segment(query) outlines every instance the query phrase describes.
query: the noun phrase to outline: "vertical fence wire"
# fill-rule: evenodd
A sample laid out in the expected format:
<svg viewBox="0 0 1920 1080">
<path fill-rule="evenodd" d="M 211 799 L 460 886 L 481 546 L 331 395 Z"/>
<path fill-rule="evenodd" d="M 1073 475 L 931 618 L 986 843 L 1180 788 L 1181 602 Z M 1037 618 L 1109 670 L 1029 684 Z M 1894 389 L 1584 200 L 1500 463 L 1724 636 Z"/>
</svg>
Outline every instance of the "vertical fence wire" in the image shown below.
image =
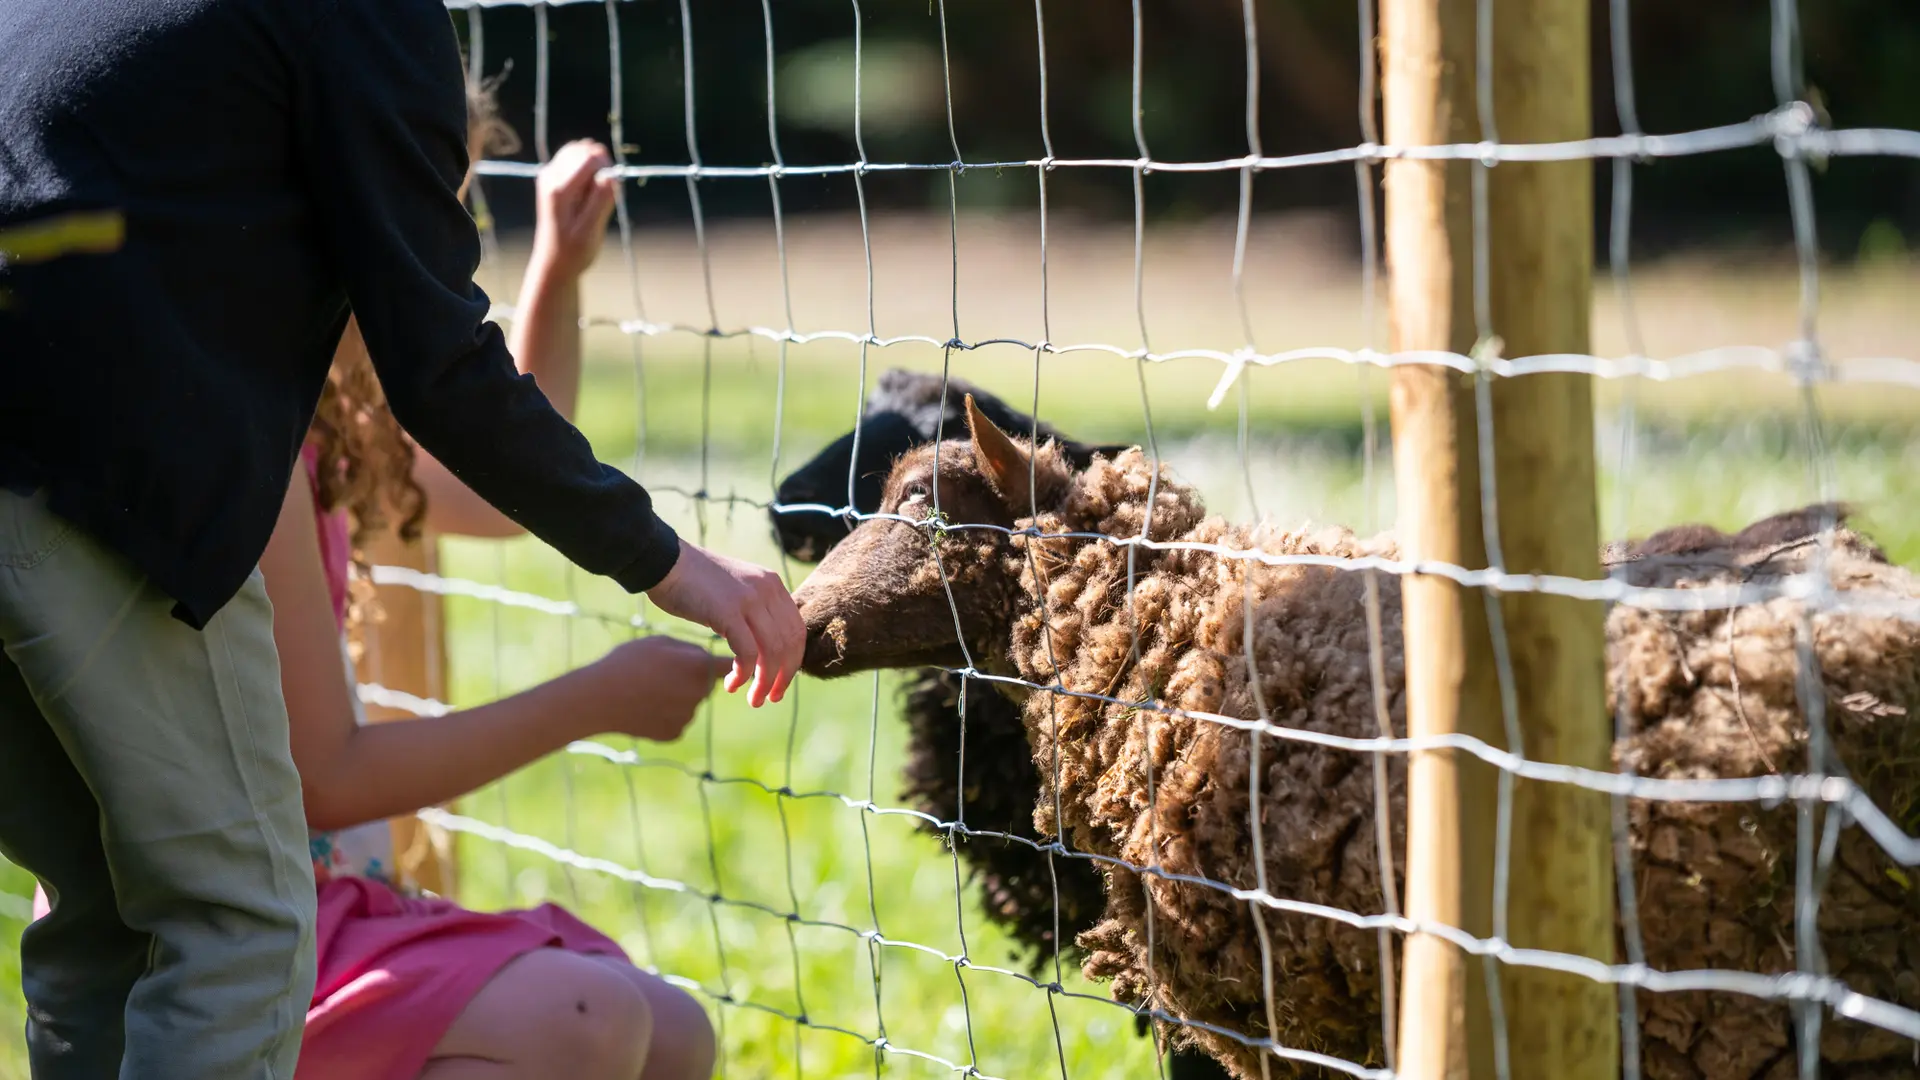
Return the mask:
<svg viewBox="0 0 1920 1080">
<path fill-rule="evenodd" d="M 617 169 L 624 170 L 630 160 L 625 127 L 625 92 L 623 40 L 617 0 L 604 0 L 605 27 L 608 41 L 608 111 L 609 151 Z M 622 175 L 615 190 L 615 219 L 632 320 L 644 322 L 645 318 L 629 200 L 629 180 Z M 640 477 L 648 439 L 642 335 L 627 333 L 629 366 L 633 374 L 635 445 L 629 471 Z M 628 826 L 632 834 L 634 865 L 642 875 L 648 874 L 649 862 L 634 770 L 621 770 Z M 647 889 L 636 881 L 629 890 L 649 964 L 658 969 L 662 956 L 655 936 Z M 647 610 L 644 593 L 635 599 L 634 622 L 643 622 Z M 626 740 L 629 751 L 637 756 L 642 752 L 639 738 Z M 637 625 L 630 632 L 639 633 Z"/>
<path fill-rule="evenodd" d="M 1507 571 L 1500 541 L 1491 371 L 1487 364 L 1501 352 L 1491 313 L 1491 231 L 1489 201 L 1490 172 L 1498 162 L 1491 149 L 1471 166 L 1472 306 L 1479 363 L 1474 382 L 1480 506 L 1488 569 L 1502 576 Z M 1490 635 L 1507 751 L 1525 758 L 1509 639 L 1499 593 L 1481 589 Z M 1497 772 L 1492 903 L 1492 937 L 1507 941 L 1513 814 L 1514 774 L 1505 768 Z M 1492 0 L 1475 0 L 1475 99 L 1481 148 L 1497 148 L 1500 143 L 1495 115 L 1493 61 L 1494 40 Z M 1509 1080 L 1511 1070 L 1506 1011 L 1499 960 L 1490 956 L 1482 962 L 1491 1026 L 1495 1074 L 1501 1080 Z"/>
<path fill-rule="evenodd" d="M 679 0 L 685 149 L 692 168 L 684 179 L 698 254 L 704 302 L 710 328 L 719 326 L 704 209 L 697 175 L 702 163 L 697 134 L 697 91 L 693 24 L 690 0 Z M 704 770 L 697 784 L 712 892 L 716 899 L 726 895 L 713 810 L 714 779 L 717 775 L 715 704 L 710 697 L 704 707 Z M 702 338 L 701 367 L 699 473 L 694 503 L 697 543 L 702 547 L 709 545 L 707 508 L 711 489 L 711 422 L 713 366 L 713 335 Z M 735 986 L 717 903 L 707 905 L 722 993 L 731 1001 Z M 724 1046 L 727 1011 L 721 1009 L 720 1039 Z M 725 1077 L 726 1062 L 724 1053 L 720 1060 L 720 1076 Z"/>
<path fill-rule="evenodd" d="M 484 183 L 476 168 L 468 180 L 468 194 L 482 243 L 482 264 L 496 266 L 500 263 L 499 244 L 496 226 L 485 196 Z M 485 68 L 485 22 L 483 10 L 478 6 L 467 9 L 467 77 L 469 89 L 487 86 Z M 503 828 L 511 828 L 510 776 L 501 778 L 495 785 L 498 820 Z M 503 646 L 502 629 L 503 609 L 496 605 L 488 609 L 490 655 L 498 659 Z M 501 846 L 502 896 L 514 896 L 513 848 Z M 504 588 L 507 580 L 506 552 L 504 545 L 495 545 L 493 579 Z M 502 666 L 497 662 L 491 665 L 491 694 L 495 700 L 505 695 Z"/>
<path fill-rule="evenodd" d="M 1360 237 L 1360 340 L 1363 354 L 1372 354 L 1376 346 L 1380 243 L 1376 218 L 1375 172 L 1378 162 L 1368 155 L 1354 161 Z M 1385 756 L 1371 755 L 1375 845 L 1383 914 L 1397 919 L 1402 911 L 1394 860 L 1390 775 Z M 1382 738 L 1394 738 L 1385 665 L 1384 627 L 1378 571 L 1363 570 L 1370 695 L 1377 729 Z M 1376 0 L 1357 0 L 1359 81 L 1358 116 L 1363 148 L 1378 147 L 1377 56 L 1375 48 Z M 1362 533 L 1371 536 L 1378 526 L 1377 453 L 1380 441 L 1374 394 L 1375 375 L 1372 365 L 1357 364 L 1362 425 Z M 1376 930 L 1384 1057 L 1388 1070 L 1395 1070 L 1398 1050 L 1398 988 L 1392 931 L 1384 925 Z"/>
<path fill-rule="evenodd" d="M 1833 489 L 1832 469 L 1819 408 L 1818 387 L 1826 372 L 1817 331 L 1819 288 L 1817 227 L 1807 153 L 1801 143 L 1782 140 L 1775 143 L 1783 159 L 1799 280 L 1799 338 L 1788 347 L 1792 373 L 1799 388 L 1809 482 L 1826 518 L 1812 559 L 1820 595 L 1831 598 L 1833 589 L 1827 566 L 1831 557 Z M 1832 860 L 1832 845 L 1815 852 L 1815 835 L 1823 809 L 1831 827 L 1837 827 L 1841 811 L 1805 797 L 1797 801 L 1793 959 L 1797 971 L 1811 978 L 1827 973 L 1819 936 L 1820 889 Z M 1838 770 L 1827 728 L 1825 687 L 1815 646 L 1815 629 L 1811 609 L 1802 604 L 1795 635 L 1796 689 L 1808 727 L 1807 772 L 1817 778 Z M 1770 30 L 1773 84 L 1780 113 L 1793 130 L 1811 128 L 1818 121 L 1803 97 L 1802 49 L 1797 0 L 1772 0 Z M 1824 1008 L 1819 1002 L 1796 1002 L 1793 1008 L 1797 1028 L 1798 1072 L 1802 1080 L 1818 1077 Z"/>
<path fill-rule="evenodd" d="M 1133 305 L 1140 343 L 1135 365 L 1146 445 L 1152 466 L 1140 539 L 1150 539 L 1158 488 L 1161 459 L 1147 386 L 1144 357 L 1151 351 L 1144 298 L 1145 199 L 1144 178 L 1152 160 L 1145 135 L 1143 99 L 1145 38 L 1141 0 L 1131 0 L 1130 124 L 1137 156 L 1131 167 L 1133 206 Z M 1129 665 L 1138 666 L 1141 655 L 1136 599 L 1136 584 L 1139 547 L 1128 547 L 1126 554 L 1126 596 L 1130 637 Z M 1159 850 L 1155 769 L 1149 752 L 1144 768 L 1150 860 L 1150 869 L 1157 870 Z M 1154 982 L 1157 928 L 1149 874 L 1139 876 L 1145 913 L 1145 953 L 1149 984 Z M 1153 746 L 1153 710 L 1140 708 L 1136 713 L 1142 728 L 1143 746 Z M 1156 1049 L 1163 1057 L 1166 1050 L 1155 1030 Z M 1151 997 L 1144 1003 L 1150 1008 L 1158 1005 Z"/>
<path fill-rule="evenodd" d="M 1231 278 L 1233 294 L 1240 318 L 1245 350 L 1249 355 L 1257 352 L 1245 291 L 1244 273 L 1247 243 L 1251 225 L 1254 172 L 1251 162 L 1261 156 L 1259 97 L 1259 56 L 1256 15 L 1253 0 L 1243 0 L 1242 11 L 1245 74 L 1245 127 L 1250 164 L 1242 168 Z M 1262 795 L 1266 779 L 1261 765 L 1262 735 L 1249 731 L 1248 827 L 1251 835 L 1256 889 L 1263 893 L 1269 890 Z M 1242 628 L 1244 664 L 1257 715 L 1264 724 L 1272 720 L 1256 659 L 1256 567 L 1246 565 L 1243 577 Z M 1275 1002 L 1271 931 L 1264 906 L 1250 901 L 1247 908 L 1255 928 L 1261 960 L 1261 997 L 1265 1027 L 1270 1038 L 1280 1027 Z M 1258 523 L 1253 539 L 1257 545 L 1264 532 L 1257 499 L 1248 441 L 1250 376 L 1241 373 L 1238 380 L 1237 450 L 1250 512 Z M 1263 1078 L 1272 1076 L 1273 1056 L 1264 1054 L 1259 1057 Z M 1152 748 L 1148 745 L 1148 771 L 1152 770 Z M 1157 816 L 1157 806 L 1150 802 L 1150 815 Z M 1140 140 L 1142 156 L 1146 156 L 1144 140 Z M 1155 501 L 1150 496 L 1148 518 Z"/>
<path fill-rule="evenodd" d="M 764 32 L 768 146 L 776 169 L 767 176 L 780 276 L 782 311 L 787 333 L 778 344 L 778 368 L 769 477 L 769 497 L 773 498 L 779 482 L 784 425 L 790 341 L 794 331 L 793 307 L 779 169 L 785 164 L 778 133 L 775 31 L 770 0 L 760 0 Z M 794 986 L 796 1019 L 792 1023 L 794 1080 L 804 1077 L 804 1031 L 809 1019 L 796 921 L 803 915 L 795 873 L 794 841 L 789 805 L 794 788 L 794 762 L 802 713 L 802 688 L 795 684 L 787 692 L 791 699 L 780 789 L 775 793 L 775 804 L 780 821 L 788 902 L 795 917 L 784 921 Z M 782 573 L 791 588 L 792 564 L 783 549 L 781 556 Z"/>
<path fill-rule="evenodd" d="M 1042 356 L 1052 338 L 1047 184 L 1053 152 L 1044 0 L 1034 0 L 1039 128 L 1044 164 L 1035 170 L 1038 206 L 1038 245 L 1041 329 L 1040 341 L 1032 349 L 1031 441 L 1039 443 Z M 1047 987 L 1047 1008 L 1061 1080 L 1070 1080 L 1059 1010 L 1064 970 L 1062 957 L 1064 933 L 1059 883 L 1060 856 L 1056 849 L 1064 850 L 1068 839 L 1061 792 L 1061 765 L 1057 695 L 1044 694 L 1050 743 L 1046 788 L 1039 795 L 1050 802 L 1056 835 L 1047 852 L 1048 883 L 1052 908 L 1051 980 Z M 1059 671 L 1054 646 L 1050 596 L 1042 594 L 1042 634 L 1050 670 Z M 1040 514 L 1037 493 L 1037 459 L 1029 457 L 1029 511 L 1035 519 Z M 1026 550 L 1029 572 L 1037 572 L 1037 561 L 1032 544 Z M 1164 1079 L 1164 1057 L 1155 1053 L 1156 1066 Z M 1152 1032 L 1157 1047 L 1159 1034 Z"/>
<path fill-rule="evenodd" d="M 873 244 L 865 182 L 868 157 L 864 135 L 863 99 L 864 91 L 864 18 L 859 0 L 849 0 L 853 19 L 853 136 L 858 159 L 853 175 L 859 214 L 863 255 L 866 332 L 860 339 L 852 446 L 847 481 L 846 511 L 850 517 L 856 504 L 855 492 L 867 387 L 870 350 L 877 337 Z M 873 1054 L 875 1076 L 880 1078 L 886 1063 L 886 1052 L 890 1045 L 883 1004 L 884 931 L 880 920 L 869 815 L 862 813 L 860 819 L 871 931 L 867 938 L 869 968 L 872 982 L 876 1031 Z M 876 670 L 871 681 L 867 755 L 866 804 L 876 805 L 876 780 L 881 702 L 881 678 Z"/>
<path fill-rule="evenodd" d="M 535 55 L 536 59 L 533 116 L 535 157 L 542 168 L 551 161 L 550 127 L 551 91 L 550 34 L 547 3 L 537 1 L 533 6 Z M 568 849 L 578 850 L 578 762 L 571 755 L 559 763 L 565 809 L 563 835 Z M 564 666 L 571 670 L 577 663 L 572 619 L 562 623 L 562 653 Z M 577 567 L 569 562 L 563 568 L 563 595 L 569 603 L 578 603 Z M 574 868 L 562 864 L 563 880 L 569 899 L 577 909 L 582 899 Z M 493 667 L 497 672 L 502 666 L 496 652 Z"/>
<path fill-rule="evenodd" d="M 1645 357 L 1646 346 L 1634 304 L 1631 274 L 1631 240 L 1635 159 L 1623 157 L 1614 159 L 1609 226 L 1609 268 L 1629 356 Z M 1610 797 L 1620 938 L 1628 965 L 1644 970 L 1647 960 L 1634 868 L 1629 803 L 1624 794 Z M 1635 139 L 1643 134 L 1638 117 L 1631 52 L 1631 0 L 1609 0 L 1609 39 L 1617 119 L 1623 135 Z M 1629 526 L 1638 435 L 1637 382 L 1630 381 L 1623 386 L 1618 418 L 1619 433 L 1614 528 L 1623 531 Z M 1624 982 L 1619 989 L 1622 1080 L 1641 1080 L 1641 1035 L 1637 992 Z M 1622 744 L 1632 735 L 1627 687 L 1616 688 L 1615 743 Z M 1615 767 L 1630 774 L 1634 764 L 1623 756 Z M 1737 666 L 1730 645 L 1729 664 Z"/>
<path fill-rule="evenodd" d="M 979 1073 L 979 1052 L 965 971 L 971 963 L 966 928 L 966 903 L 959 850 L 966 821 L 966 760 L 969 692 L 974 684 L 970 678 L 962 676 L 958 701 L 958 744 L 955 819 L 945 832 L 954 890 L 955 923 L 960 950 L 952 965 L 958 991 L 968 1054 L 965 1075 Z M 959 310 L 960 264 L 958 241 L 958 181 L 964 167 L 955 121 L 951 59 L 945 0 L 936 0 L 941 51 L 943 104 L 953 164 L 946 172 L 949 215 L 951 341 L 962 341 Z M 956 633 L 969 670 L 975 666 L 949 576 L 941 572 Z M 935 514 L 940 515 L 939 450 L 945 439 L 944 424 L 947 410 L 942 408 L 935 443 L 935 476 L 932 492 Z M 953 349 L 950 345 L 942 348 L 942 402 L 947 401 Z M 942 557 L 937 541 L 933 546 L 936 559 Z"/>
</svg>

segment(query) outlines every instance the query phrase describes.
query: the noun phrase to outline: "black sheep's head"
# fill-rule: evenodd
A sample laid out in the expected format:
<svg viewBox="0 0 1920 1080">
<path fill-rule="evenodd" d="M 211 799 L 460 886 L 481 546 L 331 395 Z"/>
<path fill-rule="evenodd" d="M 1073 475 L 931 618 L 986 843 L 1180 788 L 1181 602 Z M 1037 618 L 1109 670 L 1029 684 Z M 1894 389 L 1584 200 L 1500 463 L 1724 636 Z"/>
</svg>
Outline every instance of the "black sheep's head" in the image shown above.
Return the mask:
<svg viewBox="0 0 1920 1080">
<path fill-rule="evenodd" d="M 895 460 L 926 441 L 908 418 L 897 412 L 883 411 L 865 414 L 857 431 L 844 434 L 780 482 L 770 514 L 778 543 L 786 554 L 802 562 L 815 563 L 852 531 L 856 521 L 817 508 L 821 506 L 838 509 L 849 505 L 849 477 L 852 481 L 851 506 L 860 513 L 873 514 L 880 507 L 883 483 Z M 796 508 L 815 503 L 813 509 Z"/>
<path fill-rule="evenodd" d="M 959 379 L 895 369 L 884 374 L 857 432 L 846 432 L 780 482 L 770 514 L 777 541 L 785 554 L 801 562 L 816 563 L 851 532 L 858 521 L 830 512 L 850 505 L 859 514 L 873 514 L 881 508 L 884 482 L 896 463 L 910 451 L 935 441 L 943 427 L 947 438 L 963 436 L 968 429 L 967 394 L 973 394 L 979 415 L 1011 433 L 1054 440 L 1071 467 L 1083 470 L 1097 453 L 1111 458 L 1129 446 L 1081 444 L 1013 409 L 993 395 Z"/>
</svg>

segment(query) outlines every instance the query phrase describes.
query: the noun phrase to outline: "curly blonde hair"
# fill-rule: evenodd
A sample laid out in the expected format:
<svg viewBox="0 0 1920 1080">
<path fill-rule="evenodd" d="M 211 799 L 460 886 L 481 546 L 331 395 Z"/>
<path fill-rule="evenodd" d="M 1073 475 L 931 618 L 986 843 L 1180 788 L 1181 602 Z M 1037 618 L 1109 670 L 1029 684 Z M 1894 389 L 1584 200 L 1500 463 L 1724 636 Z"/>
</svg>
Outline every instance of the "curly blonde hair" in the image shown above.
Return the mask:
<svg viewBox="0 0 1920 1080">
<path fill-rule="evenodd" d="M 406 542 L 420 537 L 427 509 L 425 493 L 412 474 L 416 449 L 391 413 L 356 320 L 350 317 L 334 357 L 306 439 L 316 454 L 317 506 L 323 514 L 345 509 L 349 517 L 354 578 L 347 619 L 350 636 L 357 642 L 359 628 L 376 615 L 365 550 L 373 539 L 390 527 Z M 469 160 L 514 153 L 520 146 L 516 135 L 500 116 L 495 92 L 506 71 L 492 79 L 468 85 Z M 463 199 L 470 191 L 471 170 L 461 189 Z"/>
</svg>

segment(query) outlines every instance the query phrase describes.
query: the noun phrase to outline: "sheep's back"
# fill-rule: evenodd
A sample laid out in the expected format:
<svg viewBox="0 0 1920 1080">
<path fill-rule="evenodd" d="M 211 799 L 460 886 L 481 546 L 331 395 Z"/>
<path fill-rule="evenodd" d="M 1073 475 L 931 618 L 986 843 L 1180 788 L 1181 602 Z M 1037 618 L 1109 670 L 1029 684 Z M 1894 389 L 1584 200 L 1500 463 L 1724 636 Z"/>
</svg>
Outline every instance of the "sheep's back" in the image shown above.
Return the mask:
<svg viewBox="0 0 1920 1080">
<path fill-rule="evenodd" d="M 1368 670 L 1367 573 L 1315 567 L 1263 567 L 1202 552 L 1162 553 L 1139 563 L 1131 613 L 1123 582 L 1099 556 L 1078 552 L 1071 619 L 1078 649 L 1062 658 L 1063 684 L 1127 702 L 1157 698 L 1168 706 L 1358 739 L 1378 735 L 1382 702 L 1394 732 L 1404 733 L 1398 581 L 1376 575 L 1383 693 Z M 1250 889 L 1259 884 L 1250 818 L 1254 736 L 1231 726 L 1098 700 L 1035 695 L 1027 719 L 1038 757 L 1058 746 L 1065 769 L 1062 802 L 1072 842 L 1131 863 Z M 1794 641 L 1802 609 L 1784 598 L 1733 612 L 1662 613 L 1620 605 L 1607 615 L 1609 701 L 1629 722 L 1615 760 L 1649 776 L 1742 777 L 1806 770 L 1807 726 L 1796 695 Z M 1629 810 L 1647 958 L 1656 968 L 1792 971 L 1794 810 L 1737 804 L 1632 802 Z M 1261 948 L 1249 905 L 1213 888 L 1115 868 L 1105 920 L 1084 938 L 1090 976 L 1112 978 L 1116 997 L 1260 1037 L 1267 1034 Z M 1258 743 L 1261 836 L 1268 892 L 1286 900 L 1370 914 L 1384 911 L 1374 817 L 1374 755 L 1265 736 Z M 1920 650 L 1912 624 L 1893 618 L 1828 611 L 1811 616 L 1835 756 L 1909 834 L 1919 825 Z M 1378 936 L 1316 915 L 1265 911 L 1279 1042 L 1375 1065 L 1383 1064 Z M 1830 970 L 1860 992 L 1920 1008 L 1920 907 L 1907 877 L 1856 828 L 1844 832 L 1821 906 L 1821 936 Z M 1786 1007 L 1736 995 L 1640 994 L 1646 1076 L 1750 1080 L 1784 1067 L 1790 1027 Z M 1618 568 L 1630 583 L 1685 588 L 1767 581 L 1808 568 L 1809 547 L 1643 560 Z M 1821 1044 L 1830 1075 L 1868 1077 L 1911 1068 L 1911 1046 L 1866 1025 L 1829 1018 Z M 1838 588 L 1920 596 L 1912 578 L 1844 531 L 1836 537 L 1831 572 Z M 1384 756 L 1394 868 L 1404 866 L 1404 757 Z M 1364 549 L 1349 534 L 1267 536 L 1268 550 L 1353 555 Z M 1261 1074 L 1258 1057 L 1233 1040 L 1200 1031 L 1192 1037 L 1248 1078 Z M 1188 535 L 1230 547 L 1251 546 L 1248 535 L 1208 521 Z M 1256 682 L 1249 681 L 1244 632 L 1251 585 Z M 1054 827 L 1047 798 L 1037 825 Z"/>
<path fill-rule="evenodd" d="M 1809 627 L 1822 690 L 1816 700 L 1831 740 L 1832 760 L 1910 835 L 1920 826 L 1920 724 L 1920 628 L 1899 618 L 1838 610 L 1807 612 L 1795 601 L 1780 598 L 1734 610 L 1670 612 L 1617 606 L 1608 618 L 1610 704 L 1627 724 L 1628 737 L 1615 745 L 1615 766 L 1661 778 L 1749 777 L 1811 771 L 1809 729 L 1800 698 L 1800 630 Z M 1797 807 L 1631 800 L 1629 814 L 1641 924 L 1649 964 L 1664 970 L 1713 968 L 1773 974 L 1794 971 Z M 1820 900 L 1819 930 L 1827 971 L 1858 992 L 1920 1009 L 1920 898 L 1908 877 L 1857 827 L 1843 831 Z M 1649 1080 L 1794 1075 L 1788 1006 L 1735 995 L 1642 993 L 1638 1003 Z M 1814 568 L 1818 547 L 1803 543 L 1757 550 L 1724 549 L 1628 564 L 1620 572 L 1630 584 L 1682 588 L 1771 583 Z M 1821 1054 L 1827 1076 L 1915 1075 L 1911 1043 L 1869 1025 L 1829 1016 L 1822 1029 Z M 1844 530 L 1834 535 L 1828 572 L 1837 587 L 1861 596 L 1920 597 L 1911 573 L 1887 564 L 1866 541 Z"/>
</svg>

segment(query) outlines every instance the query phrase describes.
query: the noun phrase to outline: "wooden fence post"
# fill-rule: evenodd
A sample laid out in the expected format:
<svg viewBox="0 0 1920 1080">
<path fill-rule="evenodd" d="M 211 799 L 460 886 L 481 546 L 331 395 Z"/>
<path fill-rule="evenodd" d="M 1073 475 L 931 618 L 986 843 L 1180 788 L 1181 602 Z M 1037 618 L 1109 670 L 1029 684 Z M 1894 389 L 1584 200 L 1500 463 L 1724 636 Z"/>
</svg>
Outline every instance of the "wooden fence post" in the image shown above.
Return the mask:
<svg viewBox="0 0 1920 1080">
<path fill-rule="evenodd" d="M 1403 557 L 1475 566 L 1485 563 L 1471 380 L 1446 366 L 1408 366 L 1392 369 L 1390 397 L 1398 525 Z M 1393 350 L 1472 351 L 1469 164 L 1401 159 L 1385 164 L 1385 229 Z M 1442 750 L 1412 754 L 1409 761 L 1405 914 L 1421 922 L 1457 926 L 1479 937 L 1490 933 L 1495 776 L 1474 757 Z M 1484 608 L 1480 598 L 1442 576 L 1410 576 L 1402 582 L 1408 735 L 1417 738 L 1462 731 L 1499 744 L 1499 706 Z M 1473 107 L 1473 0 L 1381 0 L 1384 133 L 1389 144 L 1407 146 L 1477 141 Z M 1409 1080 L 1451 1080 L 1492 1075 L 1491 1029 L 1480 971 L 1463 952 L 1436 936 L 1414 934 L 1405 943 L 1397 1068 Z"/>
<path fill-rule="evenodd" d="M 1498 380 L 1491 389 L 1501 552 L 1508 571 L 1593 579 L 1601 575 L 1592 376 L 1559 372 Z M 1589 353 L 1594 219 L 1591 160 L 1499 165 L 1489 175 L 1490 316 L 1509 356 Z M 1566 785 L 1520 780 L 1515 786 L 1508 938 L 1516 947 L 1553 950 L 1612 962 L 1615 958 L 1615 889 L 1609 800 L 1603 794 Z M 1613 726 L 1605 706 L 1604 611 L 1598 603 L 1526 592 L 1502 598 L 1526 757 L 1603 771 L 1610 768 Z M 1590 25 L 1588 0 L 1495 0 L 1493 67 L 1497 127 L 1504 142 L 1543 143 L 1584 139 L 1590 132 Z M 1508 968 L 1503 974 L 1513 1075 L 1611 1080 L 1619 1076 L 1618 998 L 1614 988 L 1581 977 L 1527 968 Z"/>
<path fill-rule="evenodd" d="M 444 629 L 441 596 L 405 587 L 381 586 L 376 591 L 382 617 L 363 628 L 364 650 L 357 664 L 359 679 L 432 700 L 446 700 Z M 453 845 L 449 834 L 410 815 L 390 820 L 397 871 L 427 891 L 453 898 L 456 881 Z M 399 566 L 431 573 L 436 571 L 436 538 L 429 533 L 412 543 L 404 543 L 393 531 L 383 531 L 366 552 L 372 564 Z M 369 722 L 395 722 L 413 719 L 411 713 L 370 704 L 366 710 Z"/>
<path fill-rule="evenodd" d="M 1598 536 L 1590 376 L 1537 375 L 1496 380 L 1491 389 L 1499 545 L 1507 570 L 1598 577 Z M 1491 326 L 1508 356 L 1588 352 L 1592 211 L 1591 162 L 1499 164 L 1488 177 L 1488 273 Z M 1508 937 L 1514 945 L 1613 959 L 1612 872 L 1606 799 L 1574 788 L 1518 781 L 1515 794 Z M 1399 524 L 1405 557 L 1486 566 L 1474 377 L 1437 365 L 1395 368 L 1391 398 Z M 1395 349 L 1474 353 L 1471 163 L 1398 159 L 1386 164 L 1386 233 Z M 1535 759 L 1607 769 L 1612 729 L 1605 716 L 1602 615 L 1597 605 L 1520 593 L 1501 600 L 1526 755 Z M 1489 935 L 1497 775 L 1477 758 L 1435 750 L 1410 759 L 1406 914 Z M 1403 582 L 1409 735 L 1461 732 L 1502 747 L 1506 741 L 1484 598 L 1444 578 L 1418 575 Z M 1501 141 L 1534 143 L 1584 138 L 1589 133 L 1588 0 L 1493 0 L 1493 112 Z M 1480 141 L 1475 82 L 1475 0 L 1382 0 L 1385 139 L 1402 147 Z M 1437 937 L 1415 934 L 1406 942 L 1399 1069 L 1416 1080 L 1492 1075 L 1493 1034 L 1480 964 Z M 1570 976 L 1516 967 L 1501 972 L 1511 1075 L 1596 1080 L 1618 1077 L 1618 1032 L 1612 988 Z"/>
</svg>

